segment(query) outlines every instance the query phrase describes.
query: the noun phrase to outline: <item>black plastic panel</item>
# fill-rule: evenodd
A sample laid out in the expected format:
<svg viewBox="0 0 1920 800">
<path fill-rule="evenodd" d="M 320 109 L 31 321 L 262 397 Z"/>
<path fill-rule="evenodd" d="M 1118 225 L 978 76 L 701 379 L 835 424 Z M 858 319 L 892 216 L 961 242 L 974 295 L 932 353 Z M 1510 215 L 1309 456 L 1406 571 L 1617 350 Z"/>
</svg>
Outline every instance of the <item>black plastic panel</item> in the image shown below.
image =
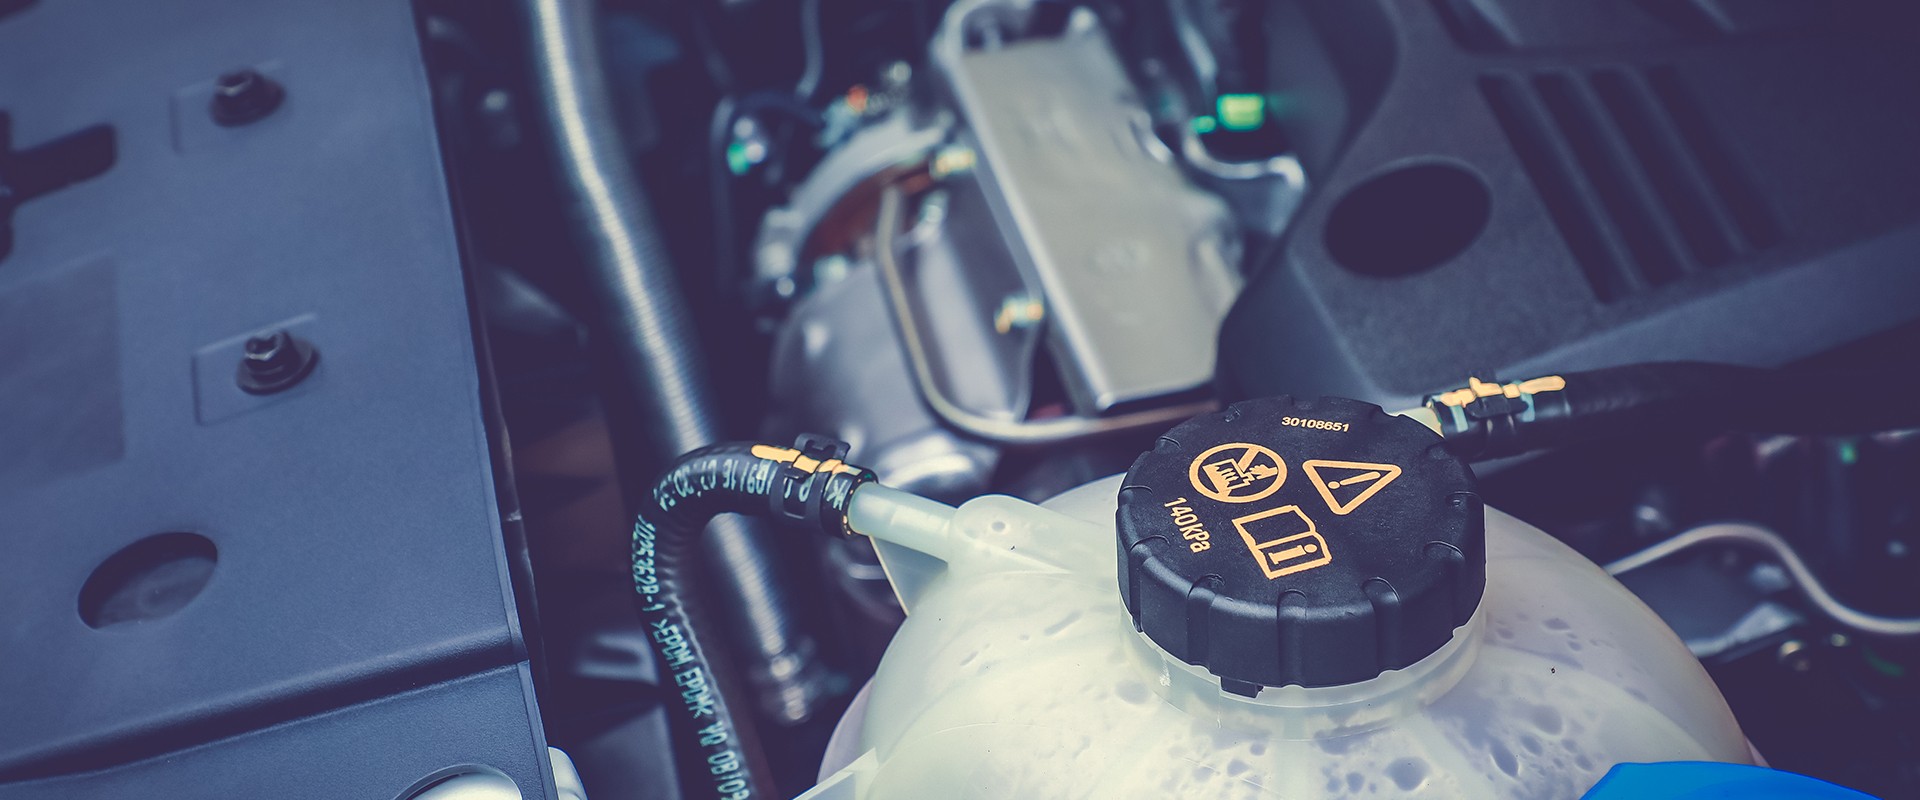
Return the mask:
<svg viewBox="0 0 1920 800">
<path fill-rule="evenodd" d="M 210 746 L 202 746 L 101 773 L 0 784 L 0 800 L 123 800 L 127 798 L 271 798 L 275 800 L 387 800 L 399 797 L 433 779 L 485 767 L 511 777 L 527 797 L 548 797 L 538 778 L 549 769 L 544 749 L 507 746 L 500 734 L 522 726 L 533 710 L 526 700 L 531 690 L 524 665 L 495 669 L 237 736 Z"/>
<path fill-rule="evenodd" d="M 1515 0 L 1299 0 L 1270 13 L 1273 87 L 1288 97 L 1288 125 L 1315 187 L 1284 247 L 1258 271 L 1223 330 L 1222 377 L 1232 395 L 1341 394 L 1392 405 L 1461 381 L 1469 369 L 1511 375 L 1683 357 L 1763 365 L 1785 364 L 1920 316 L 1920 105 L 1911 102 L 1920 68 L 1920 14 L 1910 4 L 1683 1 L 1535 3 Z M 1401 178 L 1437 168 L 1473 176 L 1492 198 L 1482 217 L 1461 213 L 1472 193 Z M 1394 201 L 1352 211 L 1367 185 L 1395 184 Z M 1463 250 L 1416 258 L 1451 231 L 1471 240 Z"/>
<path fill-rule="evenodd" d="M 0 109 L 10 121 L 12 163 L 0 155 L 0 181 L 33 178 L 40 190 L 11 210 L 11 250 L 0 258 L 0 602 L 0 797 L 393 797 L 439 767 L 486 764 L 511 776 L 531 798 L 549 796 L 551 781 L 504 556 L 464 280 L 412 7 L 399 0 L 353 0 L 301 5 L 215 0 L 36 2 L 0 18 Z M 233 380 L 247 335 L 282 326 L 314 344 L 322 355 L 314 374 L 283 394 L 244 394 Z M 207 115 L 216 76 L 251 67 L 285 85 L 285 103 L 254 124 L 223 128 Z M 47 159 L 19 167 L 42 144 L 105 126 L 112 156 L 46 178 Z M 95 572 L 117 552 L 160 534 L 193 534 L 154 539 Z"/>
</svg>

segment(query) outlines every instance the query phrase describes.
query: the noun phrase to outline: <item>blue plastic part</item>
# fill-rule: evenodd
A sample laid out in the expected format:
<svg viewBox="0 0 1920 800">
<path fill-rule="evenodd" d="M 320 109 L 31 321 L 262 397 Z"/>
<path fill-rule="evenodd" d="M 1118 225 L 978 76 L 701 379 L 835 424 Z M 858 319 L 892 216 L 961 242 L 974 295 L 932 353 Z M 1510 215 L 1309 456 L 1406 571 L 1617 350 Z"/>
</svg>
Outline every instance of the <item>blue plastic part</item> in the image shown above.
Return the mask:
<svg viewBox="0 0 1920 800">
<path fill-rule="evenodd" d="M 1870 795 L 1810 777 L 1754 766 L 1705 762 L 1668 762 L 1652 764 L 1620 764 L 1615 766 L 1584 796 L 1584 800 L 1875 800 Z"/>
</svg>

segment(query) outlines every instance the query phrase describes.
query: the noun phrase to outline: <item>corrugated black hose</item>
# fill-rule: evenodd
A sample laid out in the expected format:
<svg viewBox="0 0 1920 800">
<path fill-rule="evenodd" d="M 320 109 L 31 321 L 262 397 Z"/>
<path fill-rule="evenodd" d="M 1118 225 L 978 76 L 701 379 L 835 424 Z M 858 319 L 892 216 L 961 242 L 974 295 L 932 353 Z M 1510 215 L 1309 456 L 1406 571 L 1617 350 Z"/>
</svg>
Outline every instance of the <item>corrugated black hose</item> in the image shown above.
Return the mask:
<svg viewBox="0 0 1920 800">
<path fill-rule="evenodd" d="M 724 428 L 690 311 L 658 225 L 620 135 L 599 54 L 596 8 L 592 0 L 522 0 L 541 112 L 572 222 L 585 252 L 602 310 L 595 330 L 598 343 L 617 356 L 623 379 L 632 392 L 655 465 L 724 438 Z M 703 544 L 713 562 L 719 609 L 739 658 L 760 693 L 761 710 L 777 722 L 793 723 L 812 713 L 819 673 L 812 641 L 791 613 L 794 593 L 764 545 L 761 533 L 737 518 L 718 519 Z"/>
<path fill-rule="evenodd" d="M 847 446 L 829 439 L 804 436 L 792 447 L 742 443 L 712 445 L 686 454 L 657 481 L 635 524 L 632 539 L 632 569 L 639 605 L 649 639 L 663 669 L 662 684 L 669 692 L 676 752 L 682 764 L 681 786 L 686 797 L 716 797 L 731 800 L 771 796 L 766 776 L 754 774 L 729 701 L 701 643 L 708 638 L 689 609 L 694 601 L 689 561 L 708 523 L 719 514 L 740 514 L 767 518 L 784 528 L 845 534 L 846 510 L 856 488 L 875 479 L 871 471 L 843 462 Z"/>
</svg>

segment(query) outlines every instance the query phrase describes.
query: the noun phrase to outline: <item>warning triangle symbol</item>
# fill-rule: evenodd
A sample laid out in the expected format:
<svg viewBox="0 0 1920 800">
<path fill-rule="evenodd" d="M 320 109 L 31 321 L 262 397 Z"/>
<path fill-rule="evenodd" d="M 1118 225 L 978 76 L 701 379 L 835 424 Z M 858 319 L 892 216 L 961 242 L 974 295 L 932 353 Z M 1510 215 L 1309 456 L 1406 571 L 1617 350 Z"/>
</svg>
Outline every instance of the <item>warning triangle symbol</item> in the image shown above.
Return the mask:
<svg viewBox="0 0 1920 800">
<path fill-rule="evenodd" d="M 1349 514 L 1378 493 L 1403 473 L 1400 467 L 1388 464 L 1326 460 L 1309 460 L 1302 463 L 1302 469 L 1332 512 L 1337 515 Z"/>
</svg>

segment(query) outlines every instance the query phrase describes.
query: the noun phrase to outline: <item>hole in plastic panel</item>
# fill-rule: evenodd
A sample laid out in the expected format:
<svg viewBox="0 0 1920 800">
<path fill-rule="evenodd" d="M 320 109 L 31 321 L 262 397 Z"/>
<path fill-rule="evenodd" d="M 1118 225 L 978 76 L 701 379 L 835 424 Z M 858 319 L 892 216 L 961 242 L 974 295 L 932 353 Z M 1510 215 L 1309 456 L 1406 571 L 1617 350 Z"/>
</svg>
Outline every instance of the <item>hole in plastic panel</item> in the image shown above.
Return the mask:
<svg viewBox="0 0 1920 800">
<path fill-rule="evenodd" d="M 116 552 L 97 567 L 82 586 L 79 596 L 79 613 L 85 624 L 96 629 L 159 619 L 177 612 L 200 594 L 210 580 L 217 561 L 217 551 L 212 541 L 196 533 L 170 532 L 147 537 Z"/>
<path fill-rule="evenodd" d="M 1467 169 L 1451 164 L 1430 162 L 1402 167 L 1370 179 L 1347 192 L 1334 207 L 1325 228 L 1325 245 L 1338 264 L 1353 272 L 1376 277 L 1403 277 L 1434 268 L 1464 251 L 1477 237 L 1489 219 L 1491 197 L 1483 181 Z"/>
</svg>

